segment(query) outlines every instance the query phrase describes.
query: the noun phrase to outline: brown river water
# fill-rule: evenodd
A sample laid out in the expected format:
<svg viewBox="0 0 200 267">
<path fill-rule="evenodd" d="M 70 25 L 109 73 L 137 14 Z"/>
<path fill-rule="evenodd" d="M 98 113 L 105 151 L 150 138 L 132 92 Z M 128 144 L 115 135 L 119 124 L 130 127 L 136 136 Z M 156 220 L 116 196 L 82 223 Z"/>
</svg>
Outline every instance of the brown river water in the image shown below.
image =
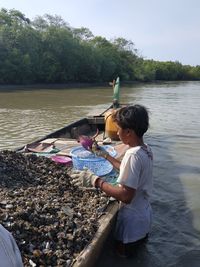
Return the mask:
<svg viewBox="0 0 200 267">
<path fill-rule="evenodd" d="M 121 103 L 137 103 L 145 105 L 150 110 L 150 128 L 146 136 L 145 141 L 150 144 L 154 153 L 154 189 L 152 199 L 152 204 L 154 215 L 152 230 L 149 240 L 134 259 L 119 259 L 114 256 L 111 246 L 105 245 L 103 252 L 95 266 L 99 267 L 103 266 L 170 267 L 200 267 L 200 118 L 200 82 L 187 82 L 171 83 L 144 84 L 121 87 Z M 17 90 L 11 89 L 7 91 L 0 88 L 0 149 L 13 149 L 45 135 L 79 118 L 83 117 L 94 110 L 108 106 L 112 100 L 112 87 L 96 88 L 51 89 Z"/>
</svg>

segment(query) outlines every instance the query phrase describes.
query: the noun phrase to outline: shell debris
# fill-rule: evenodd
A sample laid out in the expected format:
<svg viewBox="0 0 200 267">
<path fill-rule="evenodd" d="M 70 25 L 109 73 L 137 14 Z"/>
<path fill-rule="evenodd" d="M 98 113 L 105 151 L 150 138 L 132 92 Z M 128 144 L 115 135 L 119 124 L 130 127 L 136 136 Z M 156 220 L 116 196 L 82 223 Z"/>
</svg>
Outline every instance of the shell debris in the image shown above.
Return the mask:
<svg viewBox="0 0 200 267">
<path fill-rule="evenodd" d="M 0 151 L 0 220 L 3 226 L 12 233 L 15 238 L 21 252 L 24 266 L 65 266 L 69 266 L 77 256 L 93 238 L 98 228 L 98 221 L 99 215 L 98 211 L 104 207 L 108 199 L 102 192 L 97 192 L 94 190 L 84 190 L 73 184 L 70 179 L 71 167 L 56 163 L 49 158 L 39 157 L 33 154 L 27 155 L 11 151 Z"/>
</svg>

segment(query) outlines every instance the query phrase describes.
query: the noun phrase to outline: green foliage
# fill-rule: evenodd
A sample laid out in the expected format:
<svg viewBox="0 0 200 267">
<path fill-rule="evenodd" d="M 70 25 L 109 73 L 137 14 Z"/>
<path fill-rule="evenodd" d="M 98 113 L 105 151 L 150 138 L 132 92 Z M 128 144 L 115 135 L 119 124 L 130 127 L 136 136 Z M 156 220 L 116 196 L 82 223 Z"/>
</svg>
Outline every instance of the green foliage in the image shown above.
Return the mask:
<svg viewBox="0 0 200 267">
<path fill-rule="evenodd" d="M 118 76 L 125 81 L 144 81 L 167 80 L 200 80 L 200 66 L 193 67 L 189 66 L 184 66 L 177 62 L 161 62 L 150 60 L 145 60 L 139 56 L 132 41 L 120 37 L 110 41 L 100 36 L 94 36 L 90 30 L 86 28 L 72 28 L 59 16 L 52 16 L 47 14 L 43 16 L 37 16 L 32 22 L 19 11 L 14 9 L 9 10 L 2 8 L 0 11 L 0 84 L 17 84 L 40 83 L 94 82 L 107 82 L 112 80 Z"/>
<path fill-rule="evenodd" d="M 81 27 L 82 28 L 77 28 L 73 29 L 73 34 L 74 38 L 76 38 L 80 41 L 88 41 L 92 39 L 94 37 L 91 31 L 87 28 Z"/>
</svg>

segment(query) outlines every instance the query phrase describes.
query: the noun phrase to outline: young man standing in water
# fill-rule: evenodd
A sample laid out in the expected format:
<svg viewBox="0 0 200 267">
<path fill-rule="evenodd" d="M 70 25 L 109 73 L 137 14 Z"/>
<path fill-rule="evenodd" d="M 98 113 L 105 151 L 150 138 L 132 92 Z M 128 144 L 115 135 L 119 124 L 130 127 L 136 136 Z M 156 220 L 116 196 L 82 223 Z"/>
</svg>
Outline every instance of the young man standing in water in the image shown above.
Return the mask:
<svg viewBox="0 0 200 267">
<path fill-rule="evenodd" d="M 111 156 L 106 152 L 101 149 L 93 152 L 97 155 L 105 158 L 117 169 L 119 169 L 119 176 L 117 180 L 118 185 L 114 186 L 106 182 L 101 178 L 94 175 L 90 175 L 90 182 L 96 187 L 98 187 L 108 195 L 111 196 L 120 201 L 120 208 L 118 212 L 115 233 L 117 255 L 124 256 L 131 256 L 134 249 L 142 241 L 146 239 L 151 228 L 152 212 L 150 202 L 150 197 L 152 190 L 152 176 L 153 156 L 150 147 L 144 143 L 143 138 L 144 133 L 148 130 L 149 124 L 149 118 L 147 109 L 143 106 L 139 105 L 135 105 L 121 108 L 113 115 L 113 120 L 118 124 L 118 134 L 121 141 L 129 147 L 124 156 L 121 162 Z"/>
</svg>

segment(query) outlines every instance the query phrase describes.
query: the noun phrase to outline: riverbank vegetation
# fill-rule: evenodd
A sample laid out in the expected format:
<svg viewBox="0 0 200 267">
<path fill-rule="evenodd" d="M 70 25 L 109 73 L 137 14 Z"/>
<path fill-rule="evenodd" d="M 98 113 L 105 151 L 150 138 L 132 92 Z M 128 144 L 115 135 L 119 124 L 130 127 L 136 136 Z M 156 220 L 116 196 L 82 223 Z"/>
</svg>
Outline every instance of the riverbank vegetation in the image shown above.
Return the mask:
<svg viewBox="0 0 200 267">
<path fill-rule="evenodd" d="M 132 41 L 120 37 L 110 40 L 100 36 L 94 36 L 88 28 L 73 28 L 60 17 L 48 15 L 38 16 L 32 21 L 19 11 L 14 9 L 10 10 L 2 8 L 0 11 L 0 84 L 4 85 L 11 84 L 36 84 L 55 83 L 59 84 L 64 83 L 87 83 L 106 82 L 112 80 L 119 75 L 122 81 L 152 81 L 163 80 L 167 81 L 184 80 L 200 80 L 200 66 L 195 66 L 183 65 L 179 62 L 163 62 L 151 60 L 146 60 L 139 54 Z"/>
</svg>

